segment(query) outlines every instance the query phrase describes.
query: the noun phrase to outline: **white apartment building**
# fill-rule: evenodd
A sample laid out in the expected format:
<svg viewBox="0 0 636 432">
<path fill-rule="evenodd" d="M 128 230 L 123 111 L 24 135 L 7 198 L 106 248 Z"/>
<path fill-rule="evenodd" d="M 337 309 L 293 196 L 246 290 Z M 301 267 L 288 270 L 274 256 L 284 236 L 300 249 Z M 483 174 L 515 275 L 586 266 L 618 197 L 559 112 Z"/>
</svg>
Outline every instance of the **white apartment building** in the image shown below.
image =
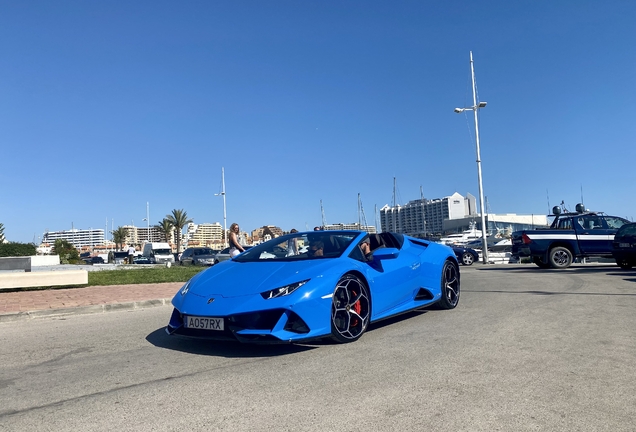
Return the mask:
<svg viewBox="0 0 636 432">
<path fill-rule="evenodd" d="M 166 241 L 163 233 L 156 226 L 144 227 L 139 227 L 127 225 L 123 226 L 127 233 L 125 240 L 125 244 L 142 244 L 146 242 L 164 242 Z M 169 236 L 168 243 L 175 243 L 174 234 L 174 228 Z"/>
<path fill-rule="evenodd" d="M 387 204 L 380 210 L 381 230 L 414 235 L 419 234 L 430 235 L 441 234 L 444 230 L 444 220 L 460 219 L 477 215 L 475 197 L 469 194 L 465 197 L 456 192 L 453 195 L 439 199 L 422 199 L 410 201 L 406 205 L 391 207 Z"/>
<path fill-rule="evenodd" d="M 187 232 L 184 237 L 184 244 L 191 246 L 217 246 L 222 244 L 223 240 L 223 226 L 218 222 L 213 223 L 205 223 L 199 224 L 189 223 L 188 226 Z"/>
<path fill-rule="evenodd" d="M 92 246 L 101 245 L 105 242 L 103 229 L 90 229 L 86 230 L 82 229 L 73 229 L 65 231 L 44 232 L 42 243 L 53 244 L 58 239 L 65 239 L 78 248 L 85 246 Z"/>
</svg>

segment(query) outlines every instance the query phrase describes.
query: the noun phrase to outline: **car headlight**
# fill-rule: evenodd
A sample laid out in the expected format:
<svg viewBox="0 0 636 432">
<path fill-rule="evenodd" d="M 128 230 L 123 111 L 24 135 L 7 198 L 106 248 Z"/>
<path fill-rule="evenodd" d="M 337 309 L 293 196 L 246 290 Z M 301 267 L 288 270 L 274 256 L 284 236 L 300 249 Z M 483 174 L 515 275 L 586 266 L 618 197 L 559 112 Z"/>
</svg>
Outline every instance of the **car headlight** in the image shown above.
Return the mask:
<svg viewBox="0 0 636 432">
<path fill-rule="evenodd" d="M 309 281 L 309 279 L 302 281 L 291 284 L 261 293 L 261 296 L 265 299 L 271 299 L 289 295 Z"/>
<path fill-rule="evenodd" d="M 189 290 L 190 285 L 191 281 L 190 279 L 182 288 L 180 292 L 182 294 L 180 295 L 185 295 Z"/>
</svg>

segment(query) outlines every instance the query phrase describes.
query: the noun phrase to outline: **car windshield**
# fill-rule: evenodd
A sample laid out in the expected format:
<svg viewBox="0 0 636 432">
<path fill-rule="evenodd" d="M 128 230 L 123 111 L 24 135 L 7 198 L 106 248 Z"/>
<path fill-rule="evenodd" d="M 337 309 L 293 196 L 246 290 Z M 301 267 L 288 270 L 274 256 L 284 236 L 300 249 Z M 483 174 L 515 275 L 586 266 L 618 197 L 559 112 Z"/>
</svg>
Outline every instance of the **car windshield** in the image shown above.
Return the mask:
<svg viewBox="0 0 636 432">
<path fill-rule="evenodd" d="M 254 262 L 264 260 L 289 261 L 330 258 L 336 258 L 341 256 L 351 243 L 359 234 L 358 232 L 339 232 L 319 231 L 321 232 L 298 233 L 290 234 L 275 238 L 259 245 L 253 247 L 235 258 L 234 261 L 243 262 Z"/>
<path fill-rule="evenodd" d="M 171 253 L 172 252 L 168 249 L 154 249 L 153 252 L 156 255 L 170 255 Z"/>
<path fill-rule="evenodd" d="M 629 223 L 631 224 L 624 225 L 619 229 L 616 235 L 616 237 L 627 236 L 636 236 L 636 224 L 633 223 Z"/>
<path fill-rule="evenodd" d="M 214 253 L 211 249 L 205 248 L 201 248 L 203 249 L 195 249 L 194 251 L 194 255 L 210 255 Z"/>
</svg>

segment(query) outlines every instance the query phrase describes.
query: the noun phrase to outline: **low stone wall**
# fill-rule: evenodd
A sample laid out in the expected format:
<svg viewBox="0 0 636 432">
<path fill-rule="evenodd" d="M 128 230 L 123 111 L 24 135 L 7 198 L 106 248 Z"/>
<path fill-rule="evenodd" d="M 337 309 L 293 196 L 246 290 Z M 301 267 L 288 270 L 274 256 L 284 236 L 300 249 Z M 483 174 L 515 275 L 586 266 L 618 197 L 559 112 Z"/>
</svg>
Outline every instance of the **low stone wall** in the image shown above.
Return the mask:
<svg viewBox="0 0 636 432">
<path fill-rule="evenodd" d="M 31 256 L 31 263 L 33 267 L 40 266 L 51 266 L 60 264 L 60 260 L 59 255 L 37 255 L 35 256 Z"/>
<path fill-rule="evenodd" d="M 7 272 L 0 273 L 0 291 L 4 289 L 10 289 L 36 287 L 71 286 L 72 285 L 84 285 L 88 284 L 88 272 L 85 270 L 63 270 L 61 271 L 48 271 L 26 272 Z"/>
<path fill-rule="evenodd" d="M 16 270 L 22 270 L 26 272 L 31 272 L 31 268 L 32 266 L 31 261 L 31 257 L 0 257 L 0 270 L 7 270 L 11 271 Z"/>
</svg>

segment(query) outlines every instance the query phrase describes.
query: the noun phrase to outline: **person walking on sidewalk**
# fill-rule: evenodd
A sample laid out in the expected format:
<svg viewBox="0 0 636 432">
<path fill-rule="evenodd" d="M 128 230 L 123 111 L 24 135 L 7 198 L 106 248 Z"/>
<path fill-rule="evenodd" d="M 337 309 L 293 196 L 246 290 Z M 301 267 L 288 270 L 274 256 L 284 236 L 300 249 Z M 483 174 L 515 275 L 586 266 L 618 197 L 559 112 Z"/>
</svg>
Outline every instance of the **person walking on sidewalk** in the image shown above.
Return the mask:
<svg viewBox="0 0 636 432">
<path fill-rule="evenodd" d="M 131 244 L 128 249 L 128 264 L 133 264 L 134 262 L 134 256 L 136 251 L 135 247 Z"/>
</svg>

